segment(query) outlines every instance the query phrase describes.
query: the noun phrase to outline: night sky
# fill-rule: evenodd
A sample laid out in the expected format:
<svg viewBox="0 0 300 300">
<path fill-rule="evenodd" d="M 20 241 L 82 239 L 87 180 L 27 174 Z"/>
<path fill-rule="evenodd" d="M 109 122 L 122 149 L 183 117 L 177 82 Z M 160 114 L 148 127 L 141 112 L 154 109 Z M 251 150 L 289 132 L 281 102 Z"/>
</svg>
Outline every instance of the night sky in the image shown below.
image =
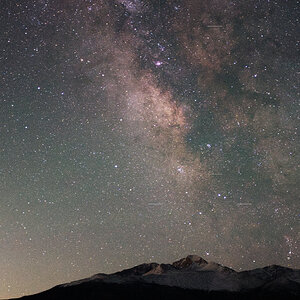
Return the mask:
<svg viewBox="0 0 300 300">
<path fill-rule="evenodd" d="M 299 125 L 299 36 L 298 17 L 299 1 L 238 0 L 79 0 L 1 0 L 0 7 L 0 268 L 0 297 L 12 297 L 41 291 L 57 284 L 90 276 L 98 272 L 109 273 L 146 262 L 170 263 L 189 254 L 196 254 L 240 271 L 273 264 L 300 268 L 300 248 L 299 151 L 299 138 L 297 130 Z"/>
</svg>

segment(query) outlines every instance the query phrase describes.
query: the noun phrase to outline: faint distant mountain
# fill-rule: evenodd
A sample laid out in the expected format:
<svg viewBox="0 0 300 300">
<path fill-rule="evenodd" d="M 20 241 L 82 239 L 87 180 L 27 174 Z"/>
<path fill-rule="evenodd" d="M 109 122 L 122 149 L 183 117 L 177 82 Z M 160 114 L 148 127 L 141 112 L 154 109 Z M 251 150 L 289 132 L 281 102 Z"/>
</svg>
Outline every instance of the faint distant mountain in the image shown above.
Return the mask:
<svg viewBox="0 0 300 300">
<path fill-rule="evenodd" d="M 47 300 L 72 299 L 83 299 L 88 300 L 101 299 L 105 300 L 110 299 L 210 299 L 300 299 L 300 270 L 292 269 L 275 265 L 265 267 L 247 271 L 237 272 L 229 268 L 213 262 L 208 262 L 198 256 L 190 255 L 172 264 L 164 264 L 152 263 L 144 264 L 112 274 L 97 274 L 89 278 L 60 285 L 41 293 L 35 295 L 22 297 L 18 299 L 31 300 L 36 300 L 43 299 Z"/>
</svg>

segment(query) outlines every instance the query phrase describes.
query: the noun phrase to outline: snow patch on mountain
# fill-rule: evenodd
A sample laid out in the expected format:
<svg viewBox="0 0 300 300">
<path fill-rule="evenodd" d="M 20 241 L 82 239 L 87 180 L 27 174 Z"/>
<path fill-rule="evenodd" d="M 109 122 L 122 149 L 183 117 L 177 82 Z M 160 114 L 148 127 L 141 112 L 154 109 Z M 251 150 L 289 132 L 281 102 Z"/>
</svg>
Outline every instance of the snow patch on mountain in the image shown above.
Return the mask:
<svg viewBox="0 0 300 300">
<path fill-rule="evenodd" d="M 63 287 L 77 285 L 86 282 L 97 282 L 125 284 L 132 283 L 146 283 L 190 289 L 204 290 L 209 291 L 227 291 L 236 292 L 245 290 L 249 290 L 261 287 L 271 290 L 281 289 L 287 287 L 293 290 L 300 290 L 300 270 L 295 270 L 279 266 L 270 266 L 242 272 L 237 272 L 227 267 L 214 262 L 208 262 L 199 256 L 194 255 L 190 255 L 171 264 L 162 264 L 154 263 L 142 264 L 135 267 L 111 274 L 97 274 L 89 278 L 62 285 Z"/>
</svg>

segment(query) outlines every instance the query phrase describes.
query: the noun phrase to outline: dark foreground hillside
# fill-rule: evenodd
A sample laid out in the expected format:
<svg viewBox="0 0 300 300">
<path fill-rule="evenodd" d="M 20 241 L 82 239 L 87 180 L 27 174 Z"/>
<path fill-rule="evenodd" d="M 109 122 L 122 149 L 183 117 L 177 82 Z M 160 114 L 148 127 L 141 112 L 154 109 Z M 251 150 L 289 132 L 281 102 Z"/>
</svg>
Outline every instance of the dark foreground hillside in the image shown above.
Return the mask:
<svg viewBox="0 0 300 300">
<path fill-rule="evenodd" d="M 237 272 L 225 266 L 212 262 L 208 262 L 196 255 L 190 255 L 171 264 L 160 264 L 154 263 L 142 264 L 135 267 L 111 274 L 100 273 L 88 278 L 60 285 L 38 294 L 19 298 L 25 300 L 94 300 L 131 299 L 156 300 L 160 299 L 164 300 L 171 299 L 208 299 L 212 300 L 216 299 L 221 300 L 237 299 L 246 300 L 274 300 L 278 299 L 287 300 L 300 299 L 300 270 L 292 269 L 274 265 L 247 271 Z"/>
<path fill-rule="evenodd" d="M 126 299 L 162 300 L 171 299 L 208 299 L 212 300 L 217 299 L 224 300 L 239 299 L 243 300 L 254 299 L 258 300 L 289 299 L 299 299 L 299 296 L 293 295 L 288 291 L 276 292 L 267 292 L 260 289 L 249 291 L 240 292 L 214 291 L 209 292 L 207 291 L 189 290 L 175 287 L 161 286 L 154 284 L 139 283 L 125 284 L 87 282 L 76 286 L 62 287 L 55 287 L 47 291 L 35 295 L 22 297 L 23 300 L 72 300 L 97 300 Z"/>
</svg>

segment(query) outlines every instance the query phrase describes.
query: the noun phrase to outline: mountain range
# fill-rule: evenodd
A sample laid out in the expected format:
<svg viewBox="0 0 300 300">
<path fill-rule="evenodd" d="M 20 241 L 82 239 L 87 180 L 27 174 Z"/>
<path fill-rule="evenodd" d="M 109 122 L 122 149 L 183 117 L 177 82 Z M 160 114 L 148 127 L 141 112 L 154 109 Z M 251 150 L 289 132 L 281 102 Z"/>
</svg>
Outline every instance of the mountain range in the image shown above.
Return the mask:
<svg viewBox="0 0 300 300">
<path fill-rule="evenodd" d="M 118 272 L 111 274 L 100 273 L 88 278 L 56 286 L 51 289 L 38 294 L 23 297 L 17 299 L 30 300 L 36 300 L 43 299 L 47 300 L 72 299 L 76 300 L 82 299 L 86 300 L 103 299 L 103 300 L 112 299 L 222 299 L 300 299 L 300 270 L 274 265 L 251 270 L 238 272 L 232 269 L 214 262 L 209 262 L 198 256 L 194 255 L 190 255 L 171 264 L 146 263 Z"/>
</svg>

